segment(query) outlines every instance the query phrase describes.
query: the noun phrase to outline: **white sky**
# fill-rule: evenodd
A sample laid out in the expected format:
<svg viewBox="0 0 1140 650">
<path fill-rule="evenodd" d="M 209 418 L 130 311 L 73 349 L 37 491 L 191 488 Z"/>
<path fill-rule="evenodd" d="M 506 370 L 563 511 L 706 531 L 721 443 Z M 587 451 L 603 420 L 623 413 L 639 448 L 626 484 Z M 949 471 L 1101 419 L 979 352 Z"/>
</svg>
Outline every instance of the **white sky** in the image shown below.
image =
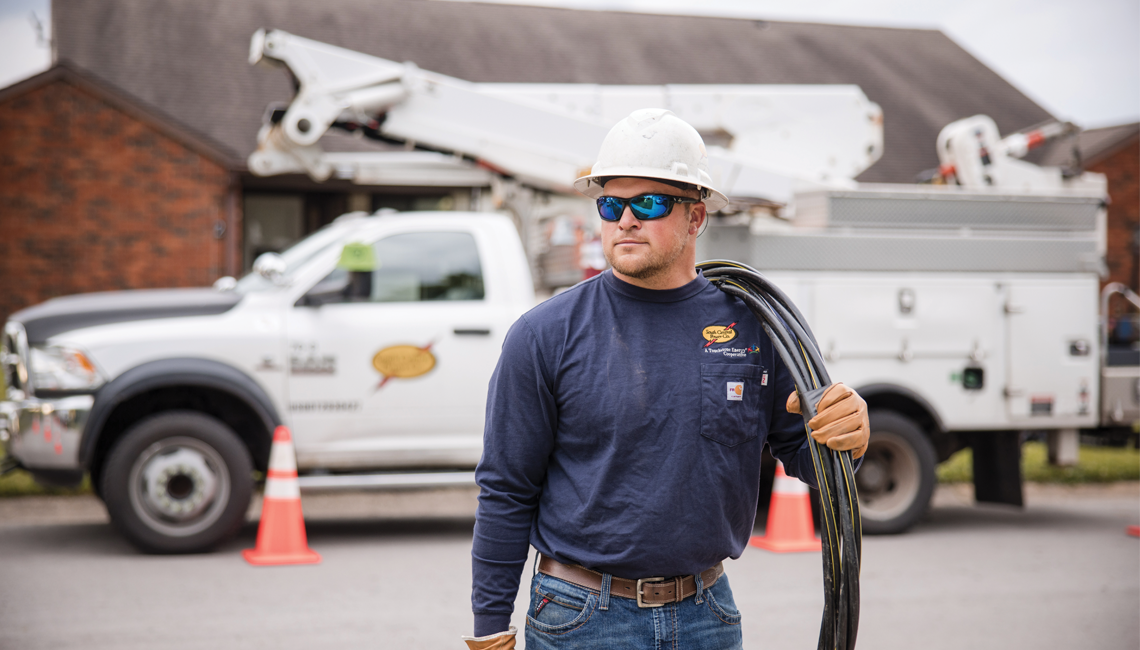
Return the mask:
<svg viewBox="0 0 1140 650">
<path fill-rule="evenodd" d="M 950 2 L 923 2 L 912 0 L 708 0 L 509 0 L 508 4 L 526 4 L 655 13 L 711 15 L 780 20 L 940 29 L 1056 116 L 1090 128 L 1140 120 L 1140 0 L 954 0 Z M 50 30 L 50 0 L 0 0 L 0 88 L 45 69 L 50 63 L 49 47 L 38 43 L 30 16 L 33 11 Z"/>
<path fill-rule="evenodd" d="M 46 43 L 39 43 L 32 18 L 33 12 L 44 28 L 44 38 L 50 38 L 50 16 L 48 0 L 0 0 L 0 88 L 8 86 L 15 82 L 44 70 L 50 65 L 50 49 Z"/>
</svg>

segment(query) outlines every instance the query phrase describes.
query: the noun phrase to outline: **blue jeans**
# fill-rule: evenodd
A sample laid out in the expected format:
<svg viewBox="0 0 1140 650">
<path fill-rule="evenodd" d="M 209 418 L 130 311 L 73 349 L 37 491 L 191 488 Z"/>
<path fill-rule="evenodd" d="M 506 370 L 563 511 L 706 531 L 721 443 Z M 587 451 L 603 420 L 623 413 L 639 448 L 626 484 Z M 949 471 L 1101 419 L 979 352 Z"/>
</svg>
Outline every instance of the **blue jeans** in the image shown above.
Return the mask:
<svg viewBox="0 0 1140 650">
<path fill-rule="evenodd" d="M 705 589 L 697 577 L 697 594 L 682 601 L 654 608 L 639 608 L 635 600 L 596 592 L 538 572 L 532 579 L 530 605 L 528 609 L 525 636 L 527 650 L 560 649 L 598 650 L 603 649 L 656 650 L 671 649 L 698 650 L 725 650 L 742 648 L 741 617 L 733 599 L 727 576 L 723 574 L 711 588 Z M 608 586 L 608 576 L 603 576 L 604 586 Z"/>
</svg>

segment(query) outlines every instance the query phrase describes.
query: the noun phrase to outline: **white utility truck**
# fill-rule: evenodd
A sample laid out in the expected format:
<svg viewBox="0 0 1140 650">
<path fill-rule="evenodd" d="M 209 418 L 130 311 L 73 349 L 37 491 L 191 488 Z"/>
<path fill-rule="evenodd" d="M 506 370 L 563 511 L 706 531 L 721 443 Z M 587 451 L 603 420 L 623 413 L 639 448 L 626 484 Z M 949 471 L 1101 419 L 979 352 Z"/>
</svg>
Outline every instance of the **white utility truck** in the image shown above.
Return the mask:
<svg viewBox="0 0 1140 650">
<path fill-rule="evenodd" d="M 140 548 L 161 553 L 205 550 L 236 531 L 244 521 L 253 486 L 252 471 L 265 469 L 274 427 L 284 423 L 292 428 L 304 488 L 414 487 L 472 483 L 471 469 L 480 457 L 485 391 L 507 329 L 535 300 L 531 277 L 515 226 L 501 214 L 449 213 L 346 215 L 279 255 L 266 253 L 249 276 L 218 288 L 155 290 L 85 294 L 54 299 L 14 314 L 4 328 L 3 349 L 8 396 L 0 405 L 8 457 L 48 482 L 75 483 L 88 471 L 116 526 Z"/>
<path fill-rule="evenodd" d="M 543 207 L 573 201 L 569 184 L 590 165 L 609 126 L 635 108 L 667 106 L 706 134 L 713 177 L 733 202 L 699 240 L 703 256 L 738 259 L 769 273 L 796 301 L 812 323 L 833 376 L 858 388 L 873 408 L 871 447 L 857 477 L 866 531 L 895 532 L 913 525 L 929 503 L 935 464 L 963 446 L 973 446 L 978 500 L 1020 503 L 1019 436 L 1024 429 L 1049 430 L 1062 460 L 1071 455 L 1078 429 L 1130 425 L 1139 409 L 1134 368 L 1107 368 L 1097 328 L 1097 285 L 1105 238 L 1103 178 L 1034 167 L 1015 159 L 1035 136 L 1023 133 L 1001 141 L 982 117 L 949 126 L 940 140 L 945 186 L 865 186 L 850 180 L 876 161 L 882 152 L 882 114 L 852 86 L 631 86 L 475 84 L 275 31 L 257 32 L 252 39 L 251 61 L 286 66 L 299 88 L 288 108 L 270 110 L 249 169 L 262 174 L 305 172 L 319 181 L 334 176 L 368 185 L 485 183 L 489 197 L 478 208 L 506 213 L 348 214 L 280 255 L 265 254 L 243 280 L 222 279 L 214 289 L 93 294 L 53 300 L 12 315 L 1 342 L 9 393 L 0 406 L 0 438 L 6 441 L 9 459 L 47 481 L 75 481 L 88 471 L 119 529 L 144 550 L 175 552 L 208 548 L 239 526 L 251 493 L 250 469 L 264 469 L 274 425 L 293 427 L 303 490 L 469 484 L 480 452 L 484 392 L 507 326 L 535 301 L 524 244 Z M 341 153 L 323 152 L 320 139 L 332 129 L 406 145 L 404 151 Z"/>
</svg>

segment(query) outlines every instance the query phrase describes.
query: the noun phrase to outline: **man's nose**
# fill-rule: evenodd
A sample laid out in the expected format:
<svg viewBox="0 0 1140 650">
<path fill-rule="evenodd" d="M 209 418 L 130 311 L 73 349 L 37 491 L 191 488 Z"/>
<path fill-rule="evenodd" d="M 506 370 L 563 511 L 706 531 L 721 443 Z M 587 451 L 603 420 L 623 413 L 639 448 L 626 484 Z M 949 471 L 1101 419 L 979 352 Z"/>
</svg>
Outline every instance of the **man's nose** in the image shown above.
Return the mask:
<svg viewBox="0 0 1140 650">
<path fill-rule="evenodd" d="M 619 227 L 623 230 L 628 230 L 635 227 L 640 227 L 640 221 L 634 216 L 630 207 L 626 206 L 623 211 L 618 223 Z"/>
</svg>

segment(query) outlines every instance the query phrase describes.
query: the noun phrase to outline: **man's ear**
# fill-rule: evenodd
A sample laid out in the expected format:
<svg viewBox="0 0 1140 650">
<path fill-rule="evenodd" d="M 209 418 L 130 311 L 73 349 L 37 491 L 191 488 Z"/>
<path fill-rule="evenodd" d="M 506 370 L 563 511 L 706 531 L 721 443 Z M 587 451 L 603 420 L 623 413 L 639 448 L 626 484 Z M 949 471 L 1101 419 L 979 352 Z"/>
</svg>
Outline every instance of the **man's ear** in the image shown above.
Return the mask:
<svg viewBox="0 0 1140 650">
<path fill-rule="evenodd" d="M 706 205 L 702 202 L 691 204 L 692 208 L 689 215 L 689 234 L 695 234 L 699 233 L 701 226 L 707 218 Z"/>
</svg>

